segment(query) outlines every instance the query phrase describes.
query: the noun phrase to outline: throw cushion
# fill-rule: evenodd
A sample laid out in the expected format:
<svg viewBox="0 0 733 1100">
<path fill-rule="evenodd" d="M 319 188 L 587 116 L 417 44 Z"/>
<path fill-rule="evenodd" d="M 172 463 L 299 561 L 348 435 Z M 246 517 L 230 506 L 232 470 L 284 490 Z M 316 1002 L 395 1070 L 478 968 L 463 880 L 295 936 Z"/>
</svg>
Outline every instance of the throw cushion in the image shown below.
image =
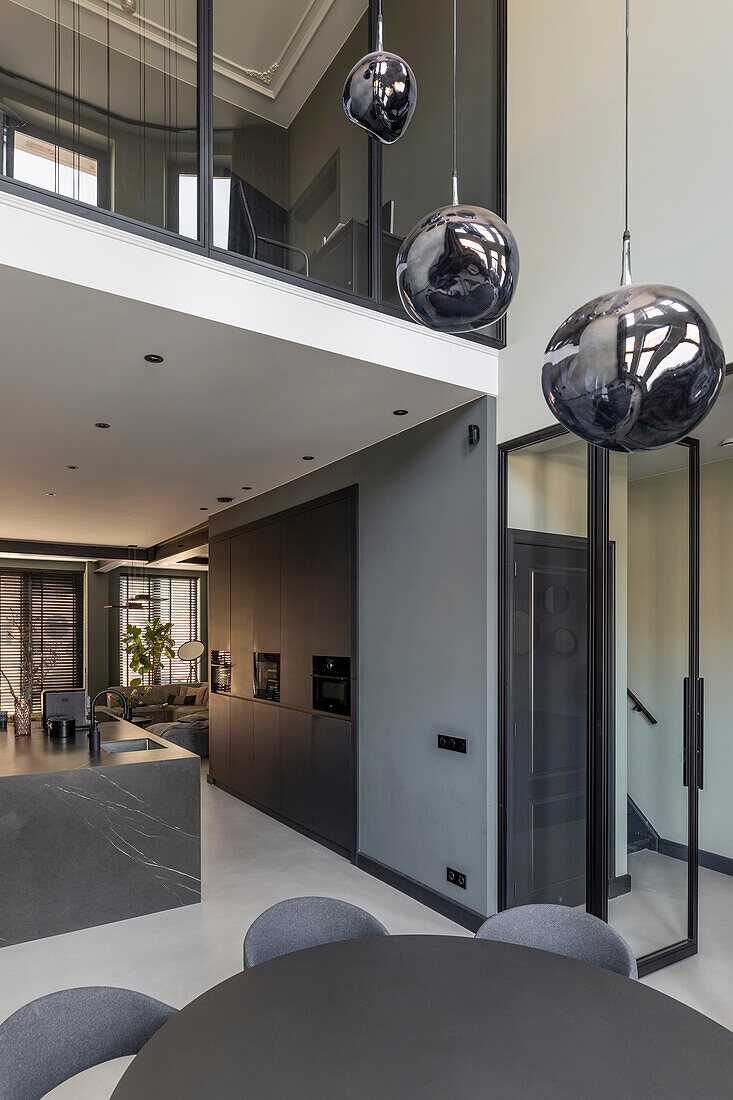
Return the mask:
<svg viewBox="0 0 733 1100">
<path fill-rule="evenodd" d="M 196 694 L 193 695 L 186 695 L 183 701 L 183 705 L 196 705 Z"/>
<path fill-rule="evenodd" d="M 195 705 L 200 706 L 204 705 L 206 701 L 207 693 L 208 689 L 206 685 L 204 685 L 197 689 L 195 696 Z"/>
<path fill-rule="evenodd" d="M 169 694 L 167 698 L 167 705 L 175 705 L 178 697 L 174 694 Z"/>
</svg>

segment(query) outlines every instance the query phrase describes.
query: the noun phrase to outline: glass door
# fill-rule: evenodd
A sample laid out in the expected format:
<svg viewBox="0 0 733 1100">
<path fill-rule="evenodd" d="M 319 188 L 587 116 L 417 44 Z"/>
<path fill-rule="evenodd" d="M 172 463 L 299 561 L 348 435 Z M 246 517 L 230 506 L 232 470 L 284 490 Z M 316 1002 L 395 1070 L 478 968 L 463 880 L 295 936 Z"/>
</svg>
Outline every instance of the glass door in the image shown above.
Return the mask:
<svg viewBox="0 0 733 1100">
<path fill-rule="evenodd" d="M 697 441 L 687 440 L 656 452 L 611 456 L 609 488 L 609 535 L 614 546 L 613 611 L 614 630 L 609 731 L 609 863 L 608 920 L 632 946 L 644 973 L 697 951 L 697 812 L 702 716 L 702 682 L 699 678 L 698 642 L 699 614 L 699 455 Z"/>
</svg>

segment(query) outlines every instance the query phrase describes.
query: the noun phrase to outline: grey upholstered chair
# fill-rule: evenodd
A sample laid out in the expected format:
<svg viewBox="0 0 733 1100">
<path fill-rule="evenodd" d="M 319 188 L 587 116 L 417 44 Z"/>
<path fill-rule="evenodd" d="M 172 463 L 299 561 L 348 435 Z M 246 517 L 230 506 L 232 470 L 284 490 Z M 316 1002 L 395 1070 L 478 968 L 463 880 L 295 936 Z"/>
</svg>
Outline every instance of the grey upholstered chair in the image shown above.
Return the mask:
<svg viewBox="0 0 733 1100">
<path fill-rule="evenodd" d="M 72 988 L 43 996 L 23 1006 L 0 1025 L 0 1100 L 38 1100 L 58 1085 L 86 1069 L 112 1059 L 136 1054 L 148 1040 L 177 1010 L 144 994 L 121 988 L 100 986 Z"/>
<path fill-rule="evenodd" d="M 243 951 L 245 969 L 279 956 L 310 947 L 343 940 L 389 935 L 387 929 L 373 916 L 359 907 L 338 899 L 306 896 L 286 900 L 276 904 L 264 912 L 253 922 L 245 936 Z"/>
<path fill-rule="evenodd" d="M 605 922 L 581 910 L 555 904 L 533 904 L 508 909 L 486 920 L 476 933 L 476 938 L 491 940 L 531 947 L 567 956 L 602 967 L 633 979 L 639 976 L 633 951 L 620 934 Z"/>
</svg>

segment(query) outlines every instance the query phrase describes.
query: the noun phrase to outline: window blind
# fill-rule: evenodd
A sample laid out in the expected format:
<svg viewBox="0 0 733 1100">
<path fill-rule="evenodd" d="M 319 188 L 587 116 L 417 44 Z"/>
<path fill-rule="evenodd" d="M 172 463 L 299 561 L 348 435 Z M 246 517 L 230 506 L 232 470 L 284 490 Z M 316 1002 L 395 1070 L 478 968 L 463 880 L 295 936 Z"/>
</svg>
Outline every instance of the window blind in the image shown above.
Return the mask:
<svg viewBox="0 0 733 1100">
<path fill-rule="evenodd" d="M 18 695 L 21 687 L 22 641 L 30 633 L 35 661 L 55 657 L 47 669 L 43 685 L 37 684 L 32 693 L 33 710 L 40 709 L 42 687 L 48 689 L 80 688 L 84 686 L 83 651 L 83 574 L 79 572 L 32 570 L 0 570 L 0 668 L 4 674 L 0 679 L 0 707 L 13 712 L 14 702 L 7 680 Z"/>
<path fill-rule="evenodd" d="M 138 675 L 129 668 L 129 659 L 121 640 L 129 625 L 143 627 L 148 620 L 157 617 L 172 624 L 172 633 L 176 652 L 183 642 L 198 638 L 200 633 L 199 586 L 198 578 L 149 574 L 145 575 L 122 573 L 120 577 L 119 602 L 121 606 L 120 615 L 120 684 L 126 686 Z M 150 674 L 143 678 L 144 684 L 159 683 L 184 682 L 188 680 L 191 667 L 190 662 L 182 661 L 176 655 L 156 671 L 154 680 Z M 124 606 L 128 600 L 134 600 L 136 596 L 149 597 L 141 609 L 129 609 Z M 195 681 L 199 679 L 199 660 L 193 663 L 192 676 Z"/>
</svg>

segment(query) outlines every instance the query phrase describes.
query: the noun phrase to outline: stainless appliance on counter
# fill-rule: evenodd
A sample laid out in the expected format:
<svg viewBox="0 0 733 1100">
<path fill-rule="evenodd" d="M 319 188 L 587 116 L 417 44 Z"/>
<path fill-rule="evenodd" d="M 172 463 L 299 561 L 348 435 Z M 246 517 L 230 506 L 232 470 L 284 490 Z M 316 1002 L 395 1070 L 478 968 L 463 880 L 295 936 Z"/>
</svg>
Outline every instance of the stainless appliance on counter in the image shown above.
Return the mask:
<svg viewBox="0 0 733 1100">
<path fill-rule="evenodd" d="M 87 715 L 88 698 L 85 689 L 68 689 L 64 690 L 48 689 L 41 692 L 42 720 L 44 728 L 48 731 L 50 719 L 54 718 L 69 719 L 74 721 L 76 730 L 83 730 L 88 729 L 89 723 Z"/>
</svg>

